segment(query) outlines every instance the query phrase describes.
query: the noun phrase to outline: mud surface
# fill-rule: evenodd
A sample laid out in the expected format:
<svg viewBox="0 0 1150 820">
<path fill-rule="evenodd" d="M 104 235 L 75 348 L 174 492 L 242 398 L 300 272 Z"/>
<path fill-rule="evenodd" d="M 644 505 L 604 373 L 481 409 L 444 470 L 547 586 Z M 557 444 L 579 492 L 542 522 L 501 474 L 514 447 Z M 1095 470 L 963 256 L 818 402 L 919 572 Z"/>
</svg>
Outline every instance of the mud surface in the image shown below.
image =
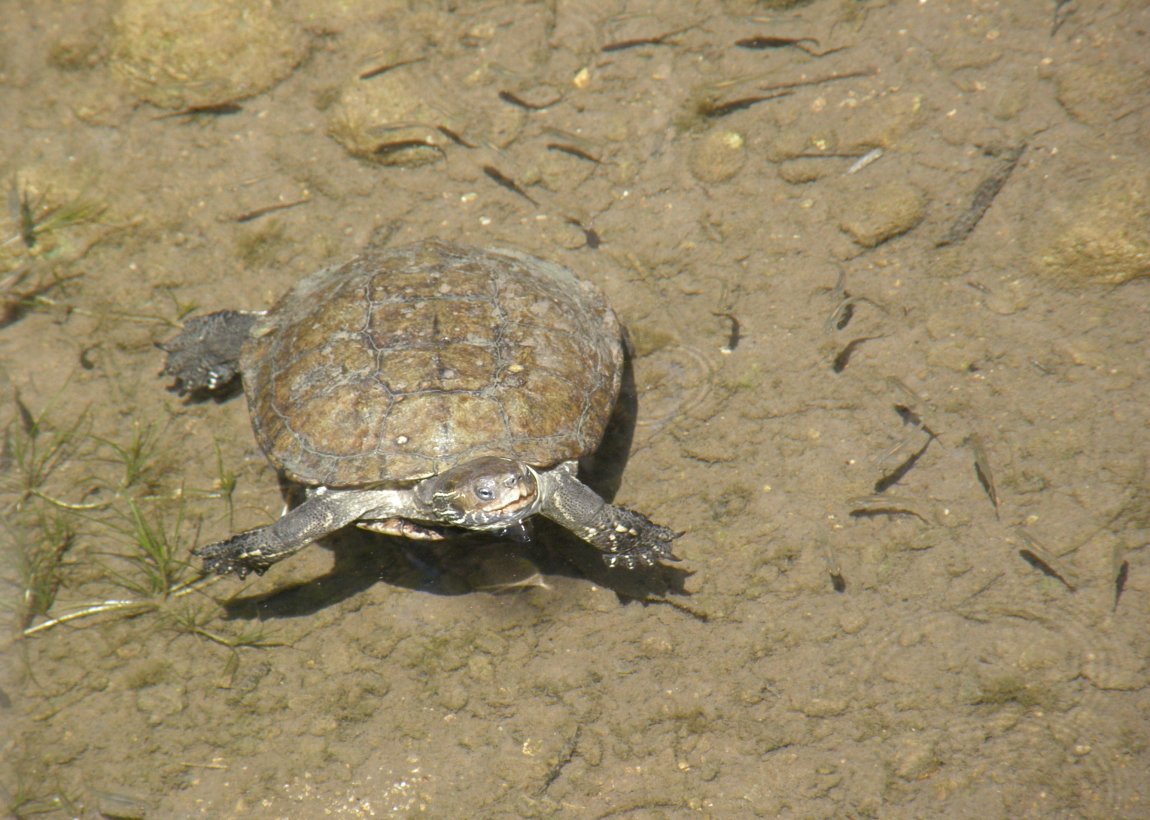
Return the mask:
<svg viewBox="0 0 1150 820">
<path fill-rule="evenodd" d="M 245 15 L 200 4 L 156 3 L 8 3 L 0 20 L 0 163 L 9 204 L 0 221 L 4 660 L 0 689 L 0 778 L 7 812 L 23 816 L 635 816 L 1146 816 L 1150 809 L 1150 488 L 1147 475 L 1150 340 L 1150 13 L 1142 2 L 950 2 L 668 3 L 253 3 Z M 194 309 L 266 306 L 301 276 L 375 241 L 395 245 L 430 236 L 518 248 L 569 266 L 604 289 L 634 339 L 638 418 L 617 499 L 680 531 L 681 564 L 650 576 L 617 574 L 546 529 L 530 545 L 473 541 L 436 550 L 350 537 L 309 549 L 258 579 L 197 584 L 190 548 L 274 519 L 282 504 L 275 476 L 253 443 L 243 400 L 188 405 L 162 388 L 160 342 Z"/>
</svg>

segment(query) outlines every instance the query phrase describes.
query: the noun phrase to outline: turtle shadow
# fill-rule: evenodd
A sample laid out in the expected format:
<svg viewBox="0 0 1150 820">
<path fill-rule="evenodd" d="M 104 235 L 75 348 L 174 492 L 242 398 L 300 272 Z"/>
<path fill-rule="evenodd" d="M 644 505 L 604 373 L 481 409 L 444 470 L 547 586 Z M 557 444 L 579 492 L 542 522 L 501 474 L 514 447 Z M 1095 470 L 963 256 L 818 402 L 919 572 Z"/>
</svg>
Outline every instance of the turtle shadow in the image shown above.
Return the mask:
<svg viewBox="0 0 1150 820">
<path fill-rule="evenodd" d="M 333 551 L 334 561 L 330 570 L 323 575 L 265 593 L 235 597 L 223 603 L 226 620 L 275 620 L 309 616 L 360 594 L 379 583 L 434 595 L 507 594 L 534 586 L 546 586 L 546 578 L 562 577 L 586 580 L 615 592 L 621 602 L 646 602 L 672 595 L 686 595 L 685 582 L 691 573 L 680 568 L 661 565 L 631 570 L 606 566 L 598 552 L 551 523 L 543 521 L 531 543 L 522 543 L 481 535 L 466 535 L 437 542 L 413 541 L 397 537 L 353 531 L 342 532 L 322 542 Z"/>
<path fill-rule="evenodd" d="M 235 597 L 224 604 L 227 619 L 274 619 L 306 616 L 358 595 L 379 582 L 436 595 L 461 595 L 479 592 L 504 592 L 541 584 L 545 575 L 587 580 L 615 592 L 622 601 L 649 601 L 672 595 L 686 596 L 685 581 L 692 573 L 676 566 L 660 565 L 632 569 L 608 567 L 600 552 L 554 523 L 538 517 L 532 521 L 528 540 L 513 540 L 482 533 L 467 533 L 440 541 L 415 541 L 348 528 L 319 542 L 334 553 L 333 567 L 324 575 L 258 595 Z M 612 501 L 620 485 L 632 443 L 638 404 L 630 355 L 626 355 L 620 393 L 599 448 L 580 462 L 580 477 L 604 498 Z M 281 488 L 290 505 L 299 502 L 300 488 L 282 481 Z"/>
<path fill-rule="evenodd" d="M 579 474 L 581 479 L 606 500 L 613 501 L 622 483 L 622 479 L 631 451 L 638 414 L 638 398 L 634 375 L 630 342 L 624 333 L 624 357 L 619 394 L 597 449 L 580 460 Z"/>
</svg>

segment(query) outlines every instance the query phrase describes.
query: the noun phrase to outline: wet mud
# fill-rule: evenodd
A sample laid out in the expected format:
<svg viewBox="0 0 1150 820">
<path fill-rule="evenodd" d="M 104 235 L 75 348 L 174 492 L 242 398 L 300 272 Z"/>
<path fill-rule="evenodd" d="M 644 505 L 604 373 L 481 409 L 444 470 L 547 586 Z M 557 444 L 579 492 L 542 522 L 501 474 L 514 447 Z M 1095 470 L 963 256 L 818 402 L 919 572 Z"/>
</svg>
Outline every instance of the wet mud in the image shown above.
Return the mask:
<svg viewBox="0 0 1150 820">
<path fill-rule="evenodd" d="M 10 3 L 0 21 L 0 182 L 8 194 L 0 222 L 0 606 L 0 785 L 6 813 L 19 817 L 770 816 L 1142 817 L 1150 811 L 1150 480 L 1150 67 L 1144 43 L 1150 12 L 1139 2 L 816 2 L 250 3 Z M 683 562 L 652 573 L 607 570 L 596 555 L 543 526 L 529 543 L 482 538 L 432 545 L 344 533 L 256 577 L 200 580 L 190 549 L 275 519 L 284 504 L 275 474 L 254 443 L 243 399 L 189 403 L 164 388 L 160 343 L 195 311 L 266 307 L 301 277 L 375 242 L 398 245 L 429 237 L 518 249 L 559 262 L 599 285 L 627 327 L 633 349 L 634 424 L 603 467 L 617 500 L 684 534 L 674 545 Z"/>
</svg>

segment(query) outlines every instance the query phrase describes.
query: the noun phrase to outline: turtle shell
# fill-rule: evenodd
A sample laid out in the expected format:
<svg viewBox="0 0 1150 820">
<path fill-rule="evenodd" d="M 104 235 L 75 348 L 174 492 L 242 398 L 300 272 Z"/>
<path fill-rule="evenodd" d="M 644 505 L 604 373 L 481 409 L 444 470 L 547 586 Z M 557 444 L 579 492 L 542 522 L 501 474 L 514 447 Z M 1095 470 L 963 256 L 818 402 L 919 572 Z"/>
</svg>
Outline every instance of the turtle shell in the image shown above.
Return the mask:
<svg viewBox="0 0 1150 820">
<path fill-rule="evenodd" d="M 344 265 L 322 270 L 303 279 L 257 322 L 242 352 L 241 369 L 256 439 L 271 461 L 290 477 L 305 484 L 350 487 L 411 483 L 479 456 L 502 456 L 542 468 L 585 455 L 598 447 L 620 388 L 623 358 L 620 325 L 599 291 L 561 266 L 510 250 L 479 250 L 434 240 L 395 249 L 371 248 Z"/>
</svg>

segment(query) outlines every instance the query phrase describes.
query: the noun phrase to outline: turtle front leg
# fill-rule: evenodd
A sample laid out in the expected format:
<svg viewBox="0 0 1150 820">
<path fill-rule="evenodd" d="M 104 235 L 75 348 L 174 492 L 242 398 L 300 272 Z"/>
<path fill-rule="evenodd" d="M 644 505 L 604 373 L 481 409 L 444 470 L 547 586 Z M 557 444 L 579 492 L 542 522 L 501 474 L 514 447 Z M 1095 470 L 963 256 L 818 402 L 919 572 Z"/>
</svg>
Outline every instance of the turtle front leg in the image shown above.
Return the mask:
<svg viewBox="0 0 1150 820">
<path fill-rule="evenodd" d="M 601 551 L 608 566 L 632 569 L 642 566 L 653 566 L 660 560 L 679 560 L 672 554 L 672 543 L 679 535 L 668 528 L 655 524 L 639 512 L 609 504 L 576 478 L 574 465 L 564 464 L 540 475 L 543 504 L 541 514 L 555 521 Z"/>
<path fill-rule="evenodd" d="M 334 490 L 320 488 L 299 505 L 268 526 L 243 532 L 226 540 L 193 550 L 192 554 L 203 559 L 203 573 L 223 575 L 234 573 L 242 579 L 250 572 L 261 575 L 273 564 L 297 552 L 309 544 L 357 520 L 368 510 L 399 509 L 403 502 L 404 492 L 383 490 Z"/>
</svg>

